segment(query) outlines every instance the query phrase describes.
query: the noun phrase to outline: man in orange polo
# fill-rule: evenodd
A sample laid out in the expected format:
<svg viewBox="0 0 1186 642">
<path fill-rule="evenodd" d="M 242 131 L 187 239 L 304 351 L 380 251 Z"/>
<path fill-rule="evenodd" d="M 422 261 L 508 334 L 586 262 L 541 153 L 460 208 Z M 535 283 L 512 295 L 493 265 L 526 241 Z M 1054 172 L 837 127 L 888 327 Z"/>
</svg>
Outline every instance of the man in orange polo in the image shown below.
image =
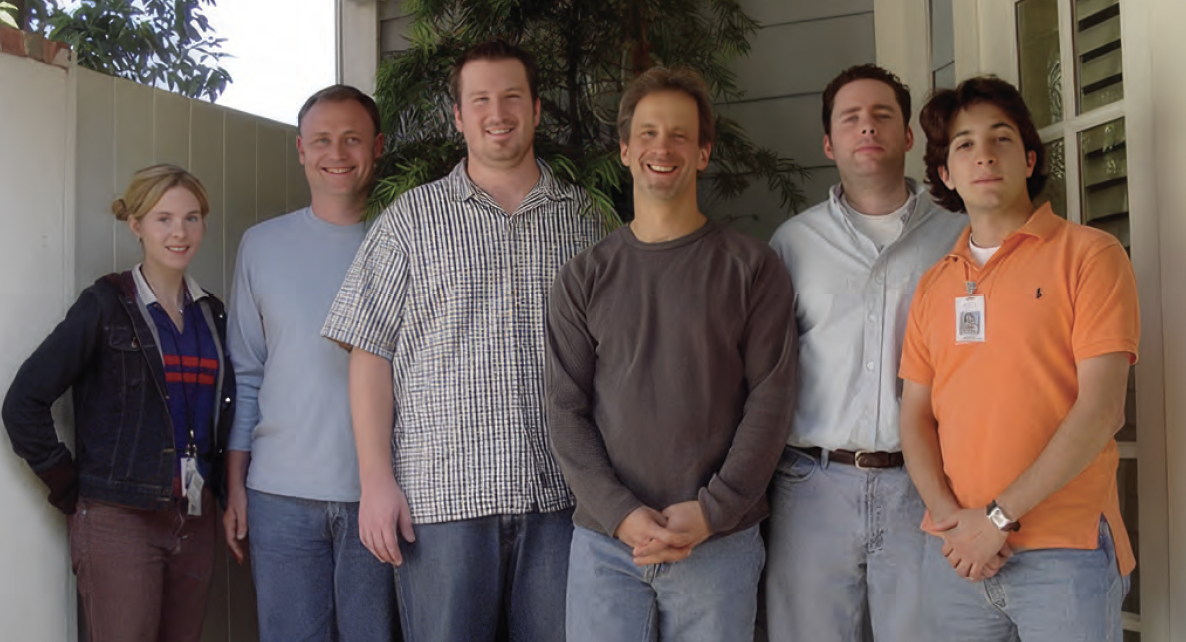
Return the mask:
<svg viewBox="0 0 1186 642">
<path fill-rule="evenodd" d="M 935 95 L 922 110 L 921 123 L 927 135 L 927 175 L 935 200 L 946 208 L 968 212 L 970 226 L 951 251 L 920 280 L 911 310 L 901 369 L 904 382 L 901 422 L 902 445 L 909 473 L 929 510 L 922 527 L 931 535 L 922 571 L 932 640 L 965 642 L 1022 640 L 1120 640 L 1120 610 L 1135 561 L 1120 513 L 1115 479 L 1119 452 L 1113 435 L 1123 424 L 1128 371 L 1138 356 L 1139 316 L 1135 278 L 1124 248 L 1111 235 L 1058 218 L 1047 204 L 1035 208 L 1032 200 L 1044 186 L 1043 146 L 1018 90 L 997 78 L 974 78 Z"/>
</svg>

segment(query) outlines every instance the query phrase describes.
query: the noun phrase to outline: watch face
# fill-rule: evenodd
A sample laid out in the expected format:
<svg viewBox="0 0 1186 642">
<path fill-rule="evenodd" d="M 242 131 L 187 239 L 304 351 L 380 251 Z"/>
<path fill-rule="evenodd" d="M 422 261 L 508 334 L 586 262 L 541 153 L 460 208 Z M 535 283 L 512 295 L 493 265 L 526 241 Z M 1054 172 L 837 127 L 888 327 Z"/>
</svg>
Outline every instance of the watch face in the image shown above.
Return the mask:
<svg viewBox="0 0 1186 642">
<path fill-rule="evenodd" d="M 989 519 L 1000 529 L 1004 529 L 1010 525 L 1010 521 L 1008 519 L 1003 513 L 1000 508 L 995 508 L 989 515 Z"/>
</svg>

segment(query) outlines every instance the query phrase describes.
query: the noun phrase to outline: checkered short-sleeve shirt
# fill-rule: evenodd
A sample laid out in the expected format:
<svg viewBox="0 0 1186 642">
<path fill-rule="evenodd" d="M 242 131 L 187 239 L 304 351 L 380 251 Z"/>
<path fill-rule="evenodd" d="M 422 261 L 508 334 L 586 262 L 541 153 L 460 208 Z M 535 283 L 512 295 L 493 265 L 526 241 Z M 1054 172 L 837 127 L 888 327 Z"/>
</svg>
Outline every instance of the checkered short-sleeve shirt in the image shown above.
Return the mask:
<svg viewBox="0 0 1186 642">
<path fill-rule="evenodd" d="M 514 213 L 508 213 L 469 179 L 463 160 L 449 176 L 404 194 L 381 216 L 360 248 L 321 332 L 325 337 L 390 359 L 393 370 L 395 409 L 392 448 L 394 473 L 408 499 L 414 523 L 437 523 L 501 514 L 556 511 L 572 506 L 573 500 L 554 459 L 544 424 L 544 335 L 548 292 L 558 270 L 570 257 L 601 239 L 606 225 L 587 210 L 588 196 L 582 189 L 558 181 L 544 162 L 539 162 L 541 179 Z"/>
</svg>

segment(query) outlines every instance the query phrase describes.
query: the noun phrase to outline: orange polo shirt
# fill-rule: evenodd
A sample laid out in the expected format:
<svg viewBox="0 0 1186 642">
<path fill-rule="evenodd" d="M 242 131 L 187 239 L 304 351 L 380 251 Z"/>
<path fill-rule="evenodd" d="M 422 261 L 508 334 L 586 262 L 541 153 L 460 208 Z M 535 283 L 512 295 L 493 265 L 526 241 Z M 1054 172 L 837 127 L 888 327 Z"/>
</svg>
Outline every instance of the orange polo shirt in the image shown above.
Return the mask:
<svg viewBox="0 0 1186 642">
<path fill-rule="evenodd" d="M 1126 352 L 1135 364 L 1139 339 L 1139 311 L 1135 276 L 1125 250 L 1112 235 L 1058 218 L 1045 204 L 1017 231 L 1005 238 L 998 252 L 981 268 L 977 268 L 968 249 L 969 227 L 948 254 L 920 279 L 912 304 L 900 371 L 901 378 L 932 387 L 932 399 L 945 473 L 956 497 L 962 507 L 985 507 L 1039 457 L 1077 399 L 1077 362 L 1112 352 Z M 1113 439 L 1084 471 L 1021 518 L 1023 527 L 1007 539 L 1015 549 L 1098 548 L 1098 521 L 1103 514 L 1112 529 L 1121 573 L 1130 573 L 1136 561 L 1120 515 L 1116 476 L 1120 453 Z M 956 298 L 967 296 L 967 281 L 976 282 L 976 295 L 985 295 L 984 343 L 957 343 Z M 932 526 L 929 513 L 923 521 L 924 531 Z"/>
</svg>

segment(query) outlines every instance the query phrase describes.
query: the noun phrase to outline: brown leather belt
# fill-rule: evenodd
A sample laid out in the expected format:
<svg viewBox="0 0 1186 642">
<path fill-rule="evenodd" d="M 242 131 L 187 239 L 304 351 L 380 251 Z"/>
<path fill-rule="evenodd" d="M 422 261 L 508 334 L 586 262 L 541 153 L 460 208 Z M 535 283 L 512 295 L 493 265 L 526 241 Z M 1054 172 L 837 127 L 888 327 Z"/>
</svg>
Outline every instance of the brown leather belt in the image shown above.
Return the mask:
<svg viewBox="0 0 1186 642">
<path fill-rule="evenodd" d="M 904 463 L 904 458 L 901 452 L 869 452 L 863 451 L 857 452 L 846 450 L 834 450 L 829 452 L 829 461 L 854 466 L 860 469 L 878 469 L 903 467 Z M 819 460 L 823 454 L 823 449 L 816 447 L 800 449 L 805 453 Z"/>
</svg>

